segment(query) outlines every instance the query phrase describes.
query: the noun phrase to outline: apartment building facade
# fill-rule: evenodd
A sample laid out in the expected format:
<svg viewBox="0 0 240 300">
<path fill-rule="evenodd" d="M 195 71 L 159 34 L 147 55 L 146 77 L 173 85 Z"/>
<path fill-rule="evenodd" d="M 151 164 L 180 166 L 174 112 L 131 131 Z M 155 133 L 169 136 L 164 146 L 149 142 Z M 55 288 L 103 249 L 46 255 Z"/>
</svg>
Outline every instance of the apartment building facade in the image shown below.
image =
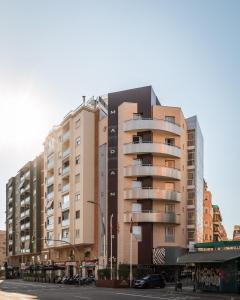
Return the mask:
<svg viewBox="0 0 240 300">
<path fill-rule="evenodd" d="M 233 235 L 233 240 L 240 240 L 240 225 L 236 225 L 234 226 Z"/>
<path fill-rule="evenodd" d="M 44 204 L 45 208 L 44 213 L 44 236 L 45 240 L 42 253 L 42 261 L 53 261 L 57 263 L 66 263 L 67 267 L 71 273 L 76 272 L 78 268 L 86 258 L 93 260 L 98 257 L 97 242 L 97 215 L 98 211 L 97 198 L 97 186 L 96 182 L 97 164 L 96 150 L 97 136 L 97 119 L 98 115 L 94 106 L 88 105 L 82 105 L 77 109 L 69 113 L 60 124 L 53 129 L 47 137 L 44 143 L 44 164 L 45 168 L 44 175 Z"/>
<path fill-rule="evenodd" d="M 213 215 L 212 198 L 212 194 L 208 189 L 207 183 L 205 181 L 204 186 L 204 192 L 203 211 L 203 242 L 212 242 L 213 240 Z"/>
<path fill-rule="evenodd" d="M 6 261 L 6 231 L 4 230 L 0 230 L 0 269 L 2 266 L 3 268 Z"/>
<path fill-rule="evenodd" d="M 227 240 L 227 234 L 225 229 L 222 223 L 222 217 L 220 209 L 218 205 L 213 205 L 213 241 L 215 242 Z"/>
<path fill-rule="evenodd" d="M 6 232 L 7 250 L 6 252 L 8 260 L 8 264 L 14 266 L 18 266 L 21 264 L 38 262 L 40 260 L 41 242 L 41 192 L 42 184 L 43 156 L 41 154 L 32 161 L 30 161 L 20 169 L 17 175 L 9 180 L 6 186 Z"/>
</svg>

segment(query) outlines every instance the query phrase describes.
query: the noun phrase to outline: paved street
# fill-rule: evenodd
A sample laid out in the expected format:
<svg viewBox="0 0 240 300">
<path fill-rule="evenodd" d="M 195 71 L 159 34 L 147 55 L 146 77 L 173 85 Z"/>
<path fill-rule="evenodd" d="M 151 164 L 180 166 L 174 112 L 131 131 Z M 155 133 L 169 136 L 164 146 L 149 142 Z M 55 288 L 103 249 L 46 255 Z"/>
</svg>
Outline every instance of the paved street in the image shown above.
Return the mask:
<svg viewBox="0 0 240 300">
<path fill-rule="evenodd" d="M 150 289 L 146 290 L 124 289 L 111 289 L 91 287 L 83 287 L 64 285 L 27 282 L 19 280 L 8 280 L 6 281 L 2 281 L 0 285 L 0 300 L 16 300 L 35 299 L 46 300 L 50 299 L 63 300 L 74 299 L 105 300 L 120 300 L 143 299 L 175 300 L 199 300 L 203 299 L 208 300 L 221 300 L 219 299 L 234 300 L 240 299 L 240 296 L 236 297 L 227 295 L 222 295 L 194 294 L 188 290 L 177 293 L 170 289 Z"/>
</svg>

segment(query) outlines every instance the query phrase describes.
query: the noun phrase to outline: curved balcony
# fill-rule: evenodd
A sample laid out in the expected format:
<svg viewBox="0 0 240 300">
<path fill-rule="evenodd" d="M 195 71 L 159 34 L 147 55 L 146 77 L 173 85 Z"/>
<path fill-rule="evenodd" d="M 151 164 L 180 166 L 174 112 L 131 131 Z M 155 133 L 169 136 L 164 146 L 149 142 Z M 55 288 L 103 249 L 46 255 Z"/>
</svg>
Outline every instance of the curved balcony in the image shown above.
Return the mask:
<svg viewBox="0 0 240 300">
<path fill-rule="evenodd" d="M 138 199 L 148 199 L 163 200 L 168 201 L 179 202 L 181 199 L 181 193 L 179 192 L 168 190 L 164 190 L 157 188 L 134 188 L 130 189 L 124 190 L 124 198 L 125 200 Z"/>
<path fill-rule="evenodd" d="M 172 168 L 159 166 L 147 165 L 131 165 L 133 166 L 128 166 L 124 168 L 124 176 L 127 177 L 138 177 L 151 176 L 156 177 L 160 179 L 167 180 L 180 180 L 181 178 L 181 173 L 179 169 Z"/>
<path fill-rule="evenodd" d="M 139 154 L 152 153 L 158 155 L 160 155 L 166 157 L 171 157 L 180 158 L 181 156 L 181 149 L 178 147 L 169 145 L 162 143 L 144 142 L 140 142 L 142 143 L 129 143 L 124 145 L 123 152 L 125 154 Z"/>
<path fill-rule="evenodd" d="M 133 119 L 125 121 L 123 125 L 123 129 L 125 132 L 134 131 L 146 131 L 150 130 L 153 131 L 157 131 L 171 133 L 175 135 L 181 135 L 182 130 L 180 126 L 174 123 L 170 122 L 166 120 L 156 119 L 145 119 L 139 118 L 141 119 Z"/>
<path fill-rule="evenodd" d="M 173 224 L 180 224 L 180 215 L 178 215 L 175 213 L 171 212 L 167 213 L 166 212 L 148 211 L 144 211 L 140 212 L 128 212 L 124 213 L 124 222 L 126 223 L 134 222 L 139 223 L 143 222 L 154 223 Z"/>
</svg>

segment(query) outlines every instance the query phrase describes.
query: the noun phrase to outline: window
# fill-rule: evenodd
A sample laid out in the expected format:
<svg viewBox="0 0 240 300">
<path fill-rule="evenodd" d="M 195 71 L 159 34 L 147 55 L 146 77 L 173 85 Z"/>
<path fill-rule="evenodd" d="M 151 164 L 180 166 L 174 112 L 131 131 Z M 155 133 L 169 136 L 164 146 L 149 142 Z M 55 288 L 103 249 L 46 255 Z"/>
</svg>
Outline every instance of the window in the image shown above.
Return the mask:
<svg viewBox="0 0 240 300">
<path fill-rule="evenodd" d="M 61 175 L 62 171 L 62 170 L 61 166 L 59 169 L 58 167 L 58 175 Z"/>
<path fill-rule="evenodd" d="M 61 191 L 61 184 L 58 184 L 58 191 Z"/>
<path fill-rule="evenodd" d="M 76 120 L 75 124 L 75 128 L 81 127 L 80 126 L 80 119 L 79 119 L 77 120 Z"/>
<path fill-rule="evenodd" d="M 77 138 L 76 139 L 76 146 L 80 145 L 80 137 L 79 137 Z"/>
<path fill-rule="evenodd" d="M 188 230 L 187 234 L 188 240 L 188 242 L 193 241 L 194 241 L 195 233 L 195 231 L 193 230 Z"/>
<path fill-rule="evenodd" d="M 172 122 L 170 123 L 175 123 L 175 117 L 173 116 L 165 116 L 165 121 Z"/>
<path fill-rule="evenodd" d="M 175 139 L 173 138 L 166 138 L 165 140 L 165 144 L 172 146 L 175 146 Z"/>
<path fill-rule="evenodd" d="M 80 230 L 78 229 L 76 229 L 76 237 L 79 237 L 80 235 Z"/>
<path fill-rule="evenodd" d="M 165 166 L 169 168 L 175 168 L 175 161 L 173 160 L 165 160 Z"/>
<path fill-rule="evenodd" d="M 68 220 L 69 218 L 69 210 L 62 212 L 62 220 L 65 221 L 63 220 Z"/>
<path fill-rule="evenodd" d="M 165 207 L 165 211 L 166 213 L 170 213 L 175 212 L 175 205 L 173 204 L 166 204 Z"/>
<path fill-rule="evenodd" d="M 189 185 L 192 186 L 190 185 L 195 185 L 195 171 L 193 170 L 188 170 L 188 185 Z"/>
<path fill-rule="evenodd" d="M 80 193 L 77 193 L 75 196 L 75 200 L 78 201 L 80 200 Z"/>
<path fill-rule="evenodd" d="M 75 183 L 80 183 L 80 174 L 76 174 L 78 175 L 75 175 Z"/>
<path fill-rule="evenodd" d="M 75 162 L 77 164 L 75 165 L 80 164 L 80 155 L 76 156 Z"/>
<path fill-rule="evenodd" d="M 194 225 L 195 223 L 195 211 L 193 210 L 188 210 L 187 213 L 187 225 Z"/>
<path fill-rule="evenodd" d="M 165 229 L 165 242 L 174 242 L 175 240 L 175 228 L 172 226 L 166 226 Z"/>
<path fill-rule="evenodd" d="M 139 203 L 133 203 L 132 206 L 132 212 L 141 212 L 142 210 L 142 205 Z"/>
<path fill-rule="evenodd" d="M 188 146 L 195 146 L 195 130 L 189 130 L 188 133 Z"/>
<path fill-rule="evenodd" d="M 76 211 L 76 219 L 79 219 L 80 217 L 80 210 Z"/>
<path fill-rule="evenodd" d="M 61 217 L 59 217 L 58 220 L 58 224 L 61 224 Z"/>
<path fill-rule="evenodd" d="M 195 149 L 191 149 L 193 150 L 188 150 L 188 166 L 193 166 L 195 163 Z"/>
<path fill-rule="evenodd" d="M 69 230 L 67 229 L 63 229 L 62 232 L 62 236 L 63 238 L 67 238 L 69 235 Z"/>
<path fill-rule="evenodd" d="M 188 190 L 188 195 L 187 204 L 190 205 L 194 205 L 195 203 L 195 191 L 193 189 L 189 189 L 191 190 Z"/>
<path fill-rule="evenodd" d="M 132 226 L 132 232 L 134 236 L 139 242 L 142 241 L 142 227 L 140 226 L 134 226 L 136 225 Z"/>
</svg>

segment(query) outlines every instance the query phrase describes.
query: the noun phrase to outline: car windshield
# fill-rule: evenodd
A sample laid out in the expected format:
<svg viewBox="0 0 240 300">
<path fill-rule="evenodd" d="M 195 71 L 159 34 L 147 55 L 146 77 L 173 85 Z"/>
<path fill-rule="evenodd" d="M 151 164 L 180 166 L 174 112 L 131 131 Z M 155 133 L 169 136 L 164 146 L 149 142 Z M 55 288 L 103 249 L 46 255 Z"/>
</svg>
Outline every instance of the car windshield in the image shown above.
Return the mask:
<svg viewBox="0 0 240 300">
<path fill-rule="evenodd" d="M 143 280 L 146 280 L 150 278 L 150 275 L 146 275 L 148 276 L 143 277 Z"/>
</svg>

